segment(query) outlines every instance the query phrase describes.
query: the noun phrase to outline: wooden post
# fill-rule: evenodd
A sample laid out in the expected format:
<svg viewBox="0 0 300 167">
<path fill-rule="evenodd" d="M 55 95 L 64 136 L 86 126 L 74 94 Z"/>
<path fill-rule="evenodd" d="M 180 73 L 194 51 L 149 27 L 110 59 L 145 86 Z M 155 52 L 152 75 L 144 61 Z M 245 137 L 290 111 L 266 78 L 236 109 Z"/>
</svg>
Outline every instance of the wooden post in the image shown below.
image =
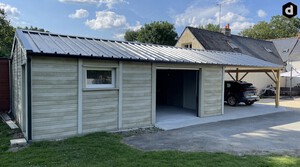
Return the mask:
<svg viewBox="0 0 300 167">
<path fill-rule="evenodd" d="M 280 69 L 278 69 L 277 72 L 276 87 L 276 91 L 275 106 L 276 108 L 279 107 L 280 93 Z"/>
</svg>

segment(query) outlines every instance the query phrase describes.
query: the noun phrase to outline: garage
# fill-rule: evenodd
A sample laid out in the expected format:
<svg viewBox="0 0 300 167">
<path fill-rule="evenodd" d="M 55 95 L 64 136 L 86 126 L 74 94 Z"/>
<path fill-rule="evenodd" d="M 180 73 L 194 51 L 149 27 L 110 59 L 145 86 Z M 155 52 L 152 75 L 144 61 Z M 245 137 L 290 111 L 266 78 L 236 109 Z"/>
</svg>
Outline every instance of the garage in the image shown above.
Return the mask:
<svg viewBox="0 0 300 167">
<path fill-rule="evenodd" d="M 199 93 L 198 89 L 199 81 L 199 70 L 190 70 L 168 69 L 157 69 L 156 92 L 156 110 L 157 122 L 162 121 L 176 119 L 176 120 L 185 118 L 190 117 L 198 117 L 198 98 Z"/>
</svg>

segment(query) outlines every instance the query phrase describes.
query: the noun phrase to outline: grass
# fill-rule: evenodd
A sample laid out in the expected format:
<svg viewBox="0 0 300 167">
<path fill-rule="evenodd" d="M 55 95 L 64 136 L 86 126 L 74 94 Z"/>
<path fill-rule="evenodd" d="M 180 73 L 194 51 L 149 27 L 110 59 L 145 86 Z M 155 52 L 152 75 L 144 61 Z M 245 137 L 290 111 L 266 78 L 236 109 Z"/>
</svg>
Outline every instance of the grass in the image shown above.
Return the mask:
<svg viewBox="0 0 300 167">
<path fill-rule="evenodd" d="M 221 153 L 208 153 L 198 152 L 190 153 L 175 151 L 156 151 L 146 152 L 129 147 L 121 142 L 122 137 L 116 134 L 100 133 L 96 133 L 84 136 L 85 137 L 75 137 L 60 141 L 56 141 L 35 142 L 28 147 L 17 152 L 9 152 L 5 151 L 9 148 L 9 143 L 11 131 L 4 123 L 0 122 L 0 166 L 10 167 L 11 166 L 15 167 L 22 166 L 53 166 L 57 167 L 72 166 L 107 166 L 111 167 L 115 166 L 119 167 L 134 166 L 147 166 L 151 167 L 156 166 L 175 166 L 173 167 L 182 166 L 203 166 L 212 167 L 216 166 L 221 167 L 271 167 L 300 166 L 300 158 L 285 156 L 237 156 Z"/>
</svg>

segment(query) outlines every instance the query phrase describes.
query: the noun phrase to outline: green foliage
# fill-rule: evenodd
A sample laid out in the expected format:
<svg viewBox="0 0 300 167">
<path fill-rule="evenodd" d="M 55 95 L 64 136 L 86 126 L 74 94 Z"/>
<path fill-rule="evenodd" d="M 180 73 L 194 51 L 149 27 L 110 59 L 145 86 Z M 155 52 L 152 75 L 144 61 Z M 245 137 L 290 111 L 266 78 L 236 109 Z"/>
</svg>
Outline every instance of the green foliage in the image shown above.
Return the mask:
<svg viewBox="0 0 300 167">
<path fill-rule="evenodd" d="M 10 137 L 11 137 L 9 133 L 10 131 L 9 127 L 7 126 L 3 123 L 1 117 L 0 120 L 0 156 L 1 154 L 1 153 L 6 151 L 9 147 L 10 141 Z"/>
<path fill-rule="evenodd" d="M 198 28 L 207 30 L 216 32 L 220 32 L 220 28 L 219 25 L 210 23 L 204 26 L 203 25 L 198 27 Z"/>
<path fill-rule="evenodd" d="M 14 29 L 10 24 L 10 23 L 7 19 L 4 10 L 0 9 L 0 57 L 9 57 L 10 55 L 11 50 L 13 41 L 14 34 L 15 30 Z"/>
<path fill-rule="evenodd" d="M 188 152 L 170 151 L 147 151 L 147 152 L 135 149 L 121 142 L 122 138 L 121 135 L 104 133 L 96 133 L 80 137 L 75 137 L 60 141 L 51 141 L 35 142 L 28 147 L 17 152 L 6 152 L 3 148 L 7 149 L 9 146 L 9 134 L 12 134 L 7 125 L 0 121 L 0 139 L 1 143 L 0 156 L 0 166 L 10 167 L 39 166 L 55 167 L 76 166 L 106 166 L 127 167 L 141 166 L 145 167 L 162 166 L 182 166 L 186 167 L 203 166 L 212 167 L 216 166 L 221 167 L 256 167 L 260 166 L 269 167 L 279 167 L 288 166 L 295 167 L 300 166 L 300 158 L 285 156 L 238 156 L 221 153 Z"/>
<path fill-rule="evenodd" d="M 269 23 L 264 21 L 262 21 L 256 24 L 252 27 L 246 29 L 240 32 L 239 35 L 240 35 L 257 39 L 271 39 L 282 38 L 295 37 L 299 31 L 300 29 L 300 20 L 298 17 L 289 19 L 290 18 L 288 18 L 284 16 L 278 15 L 272 17 Z"/>
<path fill-rule="evenodd" d="M 14 27 L 10 25 L 10 21 L 8 19 L 7 21 L 7 16 L 2 8 L 1 10 L 0 8 L 0 57 L 9 57 L 11 52 L 15 30 L 15 28 Z M 17 27 L 21 29 L 40 31 L 43 32 L 49 32 L 42 28 L 34 27 L 33 26 L 27 27 L 27 26 L 23 28 L 21 27 Z"/>
<path fill-rule="evenodd" d="M 134 31 L 128 30 L 125 34 L 125 40 L 130 41 L 136 41 L 144 43 L 148 43 L 164 45 L 169 45 L 173 46 L 176 44 L 178 35 L 177 34 L 174 25 L 169 23 L 166 21 L 155 21 L 149 24 L 145 24 L 139 31 Z"/>
<path fill-rule="evenodd" d="M 139 31 L 127 30 L 125 33 L 124 39 L 127 41 L 137 41 L 137 39 Z"/>
<path fill-rule="evenodd" d="M 167 45 L 169 45 L 173 46 L 176 44 L 178 35 L 176 33 L 174 25 L 167 22 L 168 21 L 161 22 L 163 21 L 157 22 L 159 21 L 155 21 L 149 24 L 145 24 L 140 30 L 138 34 L 138 38 L 137 39 L 139 42 L 156 44 Z"/>
<path fill-rule="evenodd" d="M 26 27 L 16 27 L 19 29 L 30 30 L 44 32 L 50 32 L 46 30 L 45 29 L 31 26 L 30 27 L 24 26 Z"/>
</svg>

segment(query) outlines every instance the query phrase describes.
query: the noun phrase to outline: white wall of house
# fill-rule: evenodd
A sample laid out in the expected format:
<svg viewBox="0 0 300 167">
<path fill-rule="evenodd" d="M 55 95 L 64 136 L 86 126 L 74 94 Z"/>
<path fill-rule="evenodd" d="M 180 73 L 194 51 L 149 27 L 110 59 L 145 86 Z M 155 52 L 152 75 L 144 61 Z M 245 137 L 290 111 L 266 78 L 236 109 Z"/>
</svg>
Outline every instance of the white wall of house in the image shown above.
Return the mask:
<svg viewBox="0 0 300 167">
<path fill-rule="evenodd" d="M 286 87 L 290 87 L 290 84 L 292 80 L 292 87 L 294 87 L 298 85 L 300 86 L 300 76 L 299 78 L 295 77 L 291 78 L 293 79 L 291 80 L 290 77 L 282 77 L 282 80 L 284 80 L 286 84 L 285 83 Z M 292 67 L 298 71 L 300 71 L 300 61 L 295 61 L 291 62 Z M 290 71 L 289 69 L 288 71 Z"/>
</svg>

